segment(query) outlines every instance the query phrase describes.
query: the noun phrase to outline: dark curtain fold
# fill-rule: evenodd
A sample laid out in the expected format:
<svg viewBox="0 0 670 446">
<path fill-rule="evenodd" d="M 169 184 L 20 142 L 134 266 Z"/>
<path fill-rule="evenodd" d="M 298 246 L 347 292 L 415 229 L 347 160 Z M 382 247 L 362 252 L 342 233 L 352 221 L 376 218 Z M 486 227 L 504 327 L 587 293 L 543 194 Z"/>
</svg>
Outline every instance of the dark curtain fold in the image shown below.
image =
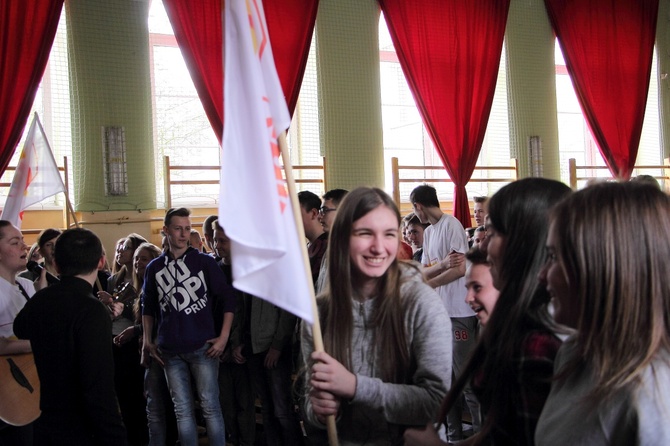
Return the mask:
<svg viewBox="0 0 670 446">
<path fill-rule="evenodd" d="M 472 176 L 485 134 L 495 90 L 509 5 L 509 0 L 480 0 L 476 1 L 444 0 L 409 1 L 403 0 L 379 0 L 402 68 L 428 131 L 443 163 L 455 186 L 454 215 L 467 228 L 471 223 L 469 204 L 465 187 Z"/>
<path fill-rule="evenodd" d="M 220 144 L 222 140 L 223 126 L 223 67 L 222 0 L 164 0 L 164 4 L 181 50 L 203 106 Z M 263 0 L 267 24 L 278 74 L 291 115 L 296 105 L 308 56 L 319 0 Z"/>
<path fill-rule="evenodd" d="M 20 139 L 29 115 L 51 51 L 63 5 L 63 0 L 32 0 L 28 1 L 0 0 L 0 114 L 2 121 L 0 128 L 0 173 L 5 171 Z"/>
<path fill-rule="evenodd" d="M 547 11 L 562 50 L 574 88 L 592 134 L 609 169 L 617 179 L 628 180 L 635 164 L 640 140 L 649 85 L 658 11 L 658 0 L 545 0 Z"/>
</svg>

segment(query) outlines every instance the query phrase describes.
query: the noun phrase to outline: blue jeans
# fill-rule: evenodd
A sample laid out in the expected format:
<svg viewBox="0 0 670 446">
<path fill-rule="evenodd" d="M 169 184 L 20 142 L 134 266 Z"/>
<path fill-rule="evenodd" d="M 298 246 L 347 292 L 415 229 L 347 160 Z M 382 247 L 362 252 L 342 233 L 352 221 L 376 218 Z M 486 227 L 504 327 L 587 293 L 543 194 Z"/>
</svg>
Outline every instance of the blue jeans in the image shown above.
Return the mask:
<svg viewBox="0 0 670 446">
<path fill-rule="evenodd" d="M 165 374 L 162 366 L 156 361 L 152 360 L 149 368 L 145 370 L 144 388 L 146 396 L 146 408 L 149 433 L 149 446 L 164 446 L 167 444 L 175 444 L 176 440 L 176 423 L 173 405 L 167 385 Z"/>
<path fill-rule="evenodd" d="M 190 376 L 193 376 L 207 430 L 210 446 L 225 446 L 225 429 L 219 399 L 218 377 L 219 359 L 206 357 L 206 352 L 210 346 L 206 344 L 199 349 L 192 352 L 177 354 L 162 353 L 165 364 L 165 373 L 175 409 L 180 441 L 182 446 L 198 446 L 198 436 L 194 410 L 194 404 Z"/>
</svg>

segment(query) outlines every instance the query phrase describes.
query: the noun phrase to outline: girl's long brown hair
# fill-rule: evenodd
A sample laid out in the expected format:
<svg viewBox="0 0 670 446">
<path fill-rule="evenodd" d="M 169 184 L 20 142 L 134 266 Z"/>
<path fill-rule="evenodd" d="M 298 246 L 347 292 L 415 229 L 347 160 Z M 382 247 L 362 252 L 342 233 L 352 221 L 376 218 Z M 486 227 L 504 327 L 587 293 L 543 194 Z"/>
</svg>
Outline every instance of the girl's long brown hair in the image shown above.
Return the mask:
<svg viewBox="0 0 670 446">
<path fill-rule="evenodd" d="M 325 291 L 321 297 L 320 307 L 323 311 L 321 317 L 324 327 L 324 344 L 326 351 L 352 372 L 351 348 L 353 325 L 353 315 L 352 298 L 357 291 L 352 286 L 352 265 L 350 259 L 349 246 L 353 223 L 377 207 L 385 206 L 394 212 L 400 226 L 400 214 L 392 199 L 379 188 L 357 188 L 347 194 L 340 204 L 330 233 L 327 253 L 328 269 L 328 280 Z M 375 323 L 375 357 L 382 372 L 382 379 L 387 382 L 401 383 L 406 380 L 410 365 L 409 348 L 406 337 L 400 291 L 400 272 L 397 259 L 395 259 L 382 278 L 380 283 L 379 296 L 376 300 Z"/>
<path fill-rule="evenodd" d="M 587 364 L 593 370 L 595 381 L 593 391 L 587 397 L 590 403 L 596 403 L 620 390 L 632 389 L 640 382 L 641 374 L 657 355 L 659 351 L 670 349 L 670 215 L 670 198 L 656 187 L 638 182 L 596 184 L 577 192 L 554 210 L 552 219 L 558 240 L 557 253 L 579 306 L 576 341 L 578 354 L 559 372 L 558 379 L 563 379 Z"/>
<path fill-rule="evenodd" d="M 510 408 L 504 406 L 510 399 L 509 383 L 517 380 L 517 372 L 513 362 L 518 355 L 524 336 L 531 330 L 554 331 L 558 330 L 548 312 L 549 295 L 536 279 L 545 261 L 545 245 L 548 229 L 549 209 L 570 193 L 570 188 L 557 181 L 540 178 L 526 178 L 512 183 L 502 188 L 490 199 L 488 218 L 495 231 L 505 238 L 502 266 L 498 273 L 504 285 L 487 325 L 464 370 L 456 381 L 443 401 L 437 421 L 442 422 L 459 397 L 464 387 L 473 377 L 476 371 L 487 376 L 486 386 L 482 389 L 481 401 L 488 406 L 478 440 L 485 440 L 488 432 L 501 427 L 496 424 Z"/>
</svg>

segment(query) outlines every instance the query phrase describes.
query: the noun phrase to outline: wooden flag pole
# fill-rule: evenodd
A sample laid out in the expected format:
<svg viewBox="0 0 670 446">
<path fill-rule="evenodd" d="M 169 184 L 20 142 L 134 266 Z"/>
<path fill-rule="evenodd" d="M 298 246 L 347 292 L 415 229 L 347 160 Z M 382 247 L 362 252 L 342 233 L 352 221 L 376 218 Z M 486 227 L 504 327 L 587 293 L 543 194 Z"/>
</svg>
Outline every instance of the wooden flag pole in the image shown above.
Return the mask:
<svg viewBox="0 0 670 446">
<path fill-rule="evenodd" d="M 80 226 L 71 202 L 69 198 L 68 188 L 66 186 L 64 196 L 65 194 L 66 205 L 67 209 L 71 216 L 74 222 L 75 227 L 79 228 Z M 107 291 L 103 287 L 97 275 L 95 281 L 99 291 Z M 66 229 L 70 229 L 67 226 Z"/>
<path fill-rule="evenodd" d="M 80 225 L 78 221 L 74 210 L 68 195 L 67 190 L 65 194 L 66 204 L 69 212 L 74 222 L 75 227 L 80 227 Z"/>
<path fill-rule="evenodd" d="M 78 221 L 74 210 L 71 202 L 69 198 L 69 193 L 68 172 L 67 157 L 64 157 L 64 175 L 65 179 L 64 184 L 64 192 L 66 203 L 66 215 L 71 215 L 74 222 L 75 227 L 81 227 Z M 96 276 L 96 284 L 99 291 L 105 291 L 105 288 L 103 288 L 98 276 Z M 65 229 L 69 229 L 69 219 L 66 218 L 66 225 Z"/>
<path fill-rule="evenodd" d="M 291 205 L 300 243 L 304 269 L 305 269 L 305 278 L 309 283 L 310 295 L 314 322 L 312 326 L 314 350 L 318 352 L 324 351 L 324 347 L 318 312 L 316 303 L 315 292 L 313 284 L 310 264 L 306 244 L 301 242 L 306 239 L 302 222 L 302 217 L 290 160 L 286 139 L 285 131 L 279 136 L 278 141 L 281 152 L 286 178 L 289 196 L 291 201 Z M 338 446 L 338 442 L 336 424 L 334 415 L 329 415 L 326 421 L 329 442 L 330 446 Z"/>
<path fill-rule="evenodd" d="M 65 195 L 67 207 L 71 215 L 74 222 L 75 227 L 79 228 L 80 227 L 80 223 L 78 221 L 76 216 L 72 205 L 68 195 L 67 190 L 65 194 Z M 99 291 L 106 291 L 106 290 L 102 285 L 100 281 L 98 276 L 96 274 L 95 282 L 97 286 Z"/>
</svg>

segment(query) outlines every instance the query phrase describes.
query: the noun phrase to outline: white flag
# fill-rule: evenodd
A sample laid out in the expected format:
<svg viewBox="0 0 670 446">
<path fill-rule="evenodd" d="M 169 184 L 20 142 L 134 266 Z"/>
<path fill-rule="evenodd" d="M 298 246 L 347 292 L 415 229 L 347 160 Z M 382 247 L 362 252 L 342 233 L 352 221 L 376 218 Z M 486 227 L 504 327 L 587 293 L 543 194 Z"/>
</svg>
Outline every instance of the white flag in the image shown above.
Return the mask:
<svg viewBox="0 0 670 446">
<path fill-rule="evenodd" d="M 275 67 L 261 0 L 226 0 L 225 5 L 225 24 L 224 121 L 219 218 L 226 233 L 231 240 L 232 268 L 235 288 L 269 301 L 312 324 L 313 320 L 310 292 L 311 278 L 307 277 L 287 189 L 281 174 L 277 138 L 290 125 L 290 117 Z"/>
<path fill-rule="evenodd" d="M 52 152 L 37 114 L 35 112 L 15 173 L 0 219 L 7 220 L 20 228 L 22 223 L 24 209 L 60 192 L 65 192 L 65 188 Z"/>
</svg>

